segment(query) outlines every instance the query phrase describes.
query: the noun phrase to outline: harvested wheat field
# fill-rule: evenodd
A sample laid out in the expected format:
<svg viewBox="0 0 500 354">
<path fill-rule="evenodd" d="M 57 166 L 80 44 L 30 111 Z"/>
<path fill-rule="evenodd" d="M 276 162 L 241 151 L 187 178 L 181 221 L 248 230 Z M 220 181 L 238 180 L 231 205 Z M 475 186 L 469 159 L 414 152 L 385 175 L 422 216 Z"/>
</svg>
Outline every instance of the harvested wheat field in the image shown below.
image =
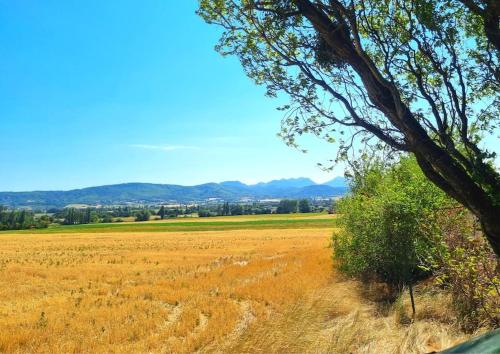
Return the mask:
<svg viewBox="0 0 500 354">
<path fill-rule="evenodd" d="M 400 353 L 423 352 L 442 349 L 467 338 L 455 331 L 442 305 L 447 299 L 429 301 L 425 294 L 418 296 L 419 316 L 415 324 L 404 324 L 405 303 L 399 310 L 385 309 L 363 297 L 358 283 L 343 279 L 333 269 L 329 244 L 331 228 L 312 229 L 244 230 L 185 232 L 70 233 L 62 234 L 1 234 L 0 250 L 0 352 L 12 353 L 31 352 L 99 353 L 106 352 L 261 352 L 371 352 Z"/>
</svg>

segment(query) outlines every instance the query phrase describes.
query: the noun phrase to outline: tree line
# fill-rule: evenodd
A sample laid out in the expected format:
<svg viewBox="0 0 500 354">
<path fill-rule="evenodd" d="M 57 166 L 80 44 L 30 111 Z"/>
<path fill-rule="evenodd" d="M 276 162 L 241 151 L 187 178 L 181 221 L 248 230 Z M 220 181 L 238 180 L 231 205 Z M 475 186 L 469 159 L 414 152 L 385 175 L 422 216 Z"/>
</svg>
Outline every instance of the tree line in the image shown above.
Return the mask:
<svg viewBox="0 0 500 354">
<path fill-rule="evenodd" d="M 153 218 L 162 220 L 167 218 L 188 217 L 196 216 L 201 217 L 246 215 L 253 215 L 277 213 L 282 214 L 332 211 L 332 200 L 319 201 L 284 199 L 278 202 L 232 203 L 227 202 L 219 203 L 208 203 L 204 205 L 190 205 L 169 207 L 164 205 L 159 206 L 123 206 L 98 208 L 94 207 L 77 208 L 71 207 L 60 209 L 51 209 L 36 218 L 34 211 L 22 210 L 9 210 L 5 207 L 0 206 L 0 230 L 10 230 L 48 227 L 52 223 L 63 225 L 71 225 L 100 223 L 123 222 L 125 218 L 134 218 L 134 221 L 140 222 L 147 221 Z"/>
<path fill-rule="evenodd" d="M 295 200 L 293 199 L 282 199 L 275 206 L 275 203 L 263 203 L 243 204 L 232 204 L 228 202 L 221 204 L 202 206 L 198 207 L 198 216 L 202 217 L 221 216 L 250 215 L 269 214 L 273 213 L 282 214 L 299 213 L 321 212 L 326 210 L 331 211 L 331 201 L 320 203 L 313 205 L 310 200 L 306 199 Z"/>
<path fill-rule="evenodd" d="M 3 206 L 0 206 L 0 230 L 15 230 L 37 228 L 47 228 L 51 221 L 47 215 L 43 215 L 37 218 L 34 213 L 30 211 L 26 210 L 10 210 Z"/>
</svg>

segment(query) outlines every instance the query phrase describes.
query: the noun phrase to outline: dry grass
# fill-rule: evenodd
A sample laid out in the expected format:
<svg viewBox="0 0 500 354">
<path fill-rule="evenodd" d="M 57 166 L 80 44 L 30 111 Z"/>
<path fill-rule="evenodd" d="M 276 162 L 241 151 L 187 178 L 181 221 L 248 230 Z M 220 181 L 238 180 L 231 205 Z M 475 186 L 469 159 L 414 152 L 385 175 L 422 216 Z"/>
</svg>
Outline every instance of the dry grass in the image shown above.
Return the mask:
<svg viewBox="0 0 500 354">
<path fill-rule="evenodd" d="M 283 352 L 304 353 L 426 353 L 443 350 L 471 337 L 459 332 L 449 308 L 449 298 L 443 295 L 426 292 L 416 296 L 418 312 L 415 321 L 410 321 L 411 309 L 409 297 L 405 295 L 398 303 L 391 305 L 367 300 L 364 288 L 357 282 L 336 276 L 327 286 L 313 291 L 309 296 L 301 299 L 283 312 L 273 316 L 247 333 L 233 349 L 234 352 L 257 353 Z"/>
<path fill-rule="evenodd" d="M 0 352 L 212 352 L 376 352 L 395 353 L 422 352 L 441 349 L 465 338 L 455 332 L 448 316 L 442 305 L 447 299 L 437 302 L 421 294 L 417 299 L 420 316 L 415 324 L 403 325 L 401 319 L 408 306 L 405 301 L 397 310 L 381 308 L 360 295 L 362 290 L 356 282 L 342 279 L 332 271 L 331 251 L 328 247 L 331 231 L 326 229 L 304 229 L 300 230 L 240 230 L 209 232 L 55 234 L 45 235 L 2 235 L 0 245 Z"/>
</svg>

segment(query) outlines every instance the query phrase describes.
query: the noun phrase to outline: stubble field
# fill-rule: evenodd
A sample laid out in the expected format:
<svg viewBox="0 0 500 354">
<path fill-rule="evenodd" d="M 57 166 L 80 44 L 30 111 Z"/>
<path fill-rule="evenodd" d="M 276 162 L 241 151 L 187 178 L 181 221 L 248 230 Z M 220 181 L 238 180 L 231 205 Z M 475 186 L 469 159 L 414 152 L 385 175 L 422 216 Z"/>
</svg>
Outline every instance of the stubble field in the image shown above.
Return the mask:
<svg viewBox="0 0 500 354">
<path fill-rule="evenodd" d="M 239 230 L 152 232 L 82 232 L 39 234 L 0 234 L 0 352 L 76 352 L 80 353 L 93 352 L 287 352 L 421 352 L 441 349 L 466 338 L 453 329 L 444 312 L 440 321 L 436 321 L 434 302 L 421 299 L 421 316 L 415 324 L 404 325 L 397 321 L 394 311 L 386 310 L 362 297 L 360 284 L 343 278 L 335 272 L 331 258 L 330 240 L 332 229 L 320 223 L 314 228 L 245 229 L 244 222 Z"/>
</svg>

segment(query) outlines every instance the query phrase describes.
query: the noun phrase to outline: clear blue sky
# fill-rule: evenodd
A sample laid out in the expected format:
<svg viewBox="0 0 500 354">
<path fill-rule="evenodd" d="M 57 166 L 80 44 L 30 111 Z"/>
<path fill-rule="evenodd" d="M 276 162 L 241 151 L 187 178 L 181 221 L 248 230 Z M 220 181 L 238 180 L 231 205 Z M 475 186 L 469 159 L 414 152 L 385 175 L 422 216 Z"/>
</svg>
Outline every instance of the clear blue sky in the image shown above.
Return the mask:
<svg viewBox="0 0 500 354">
<path fill-rule="evenodd" d="M 312 138 L 302 143 L 311 151 L 306 155 L 288 147 L 277 136 L 281 115 L 275 108 L 279 103 L 264 96 L 263 89 L 254 84 L 245 76 L 236 58 L 222 58 L 213 48 L 218 37 L 218 29 L 206 24 L 194 14 L 197 4 L 195 0 L 164 0 L 130 1 L 126 0 L 50 1 L 0 0 L 0 152 L 1 156 L 0 191 L 67 189 L 132 181 L 191 185 L 211 181 L 236 180 L 254 182 L 286 177 L 310 177 L 318 181 L 325 181 L 344 172 L 339 168 L 329 175 L 316 167 L 316 162 L 325 162 L 336 153 L 332 146 Z"/>
<path fill-rule="evenodd" d="M 249 183 L 280 178 L 305 176 L 321 182 L 343 174 L 341 165 L 331 173 L 322 172 L 315 164 L 335 157 L 335 147 L 314 138 L 308 138 L 301 143 L 310 153 L 304 154 L 288 147 L 276 136 L 282 114 L 274 109 L 280 102 L 264 97 L 264 89 L 253 84 L 245 75 L 235 58 L 222 58 L 213 48 L 219 36 L 217 28 L 206 24 L 195 15 L 197 0 L 86 0 L 0 0 L 0 191 L 71 189 L 89 186 L 127 182 L 172 183 L 190 185 L 213 181 L 238 180 Z M 498 137 L 491 137 L 488 144 L 498 151 Z"/>
</svg>

